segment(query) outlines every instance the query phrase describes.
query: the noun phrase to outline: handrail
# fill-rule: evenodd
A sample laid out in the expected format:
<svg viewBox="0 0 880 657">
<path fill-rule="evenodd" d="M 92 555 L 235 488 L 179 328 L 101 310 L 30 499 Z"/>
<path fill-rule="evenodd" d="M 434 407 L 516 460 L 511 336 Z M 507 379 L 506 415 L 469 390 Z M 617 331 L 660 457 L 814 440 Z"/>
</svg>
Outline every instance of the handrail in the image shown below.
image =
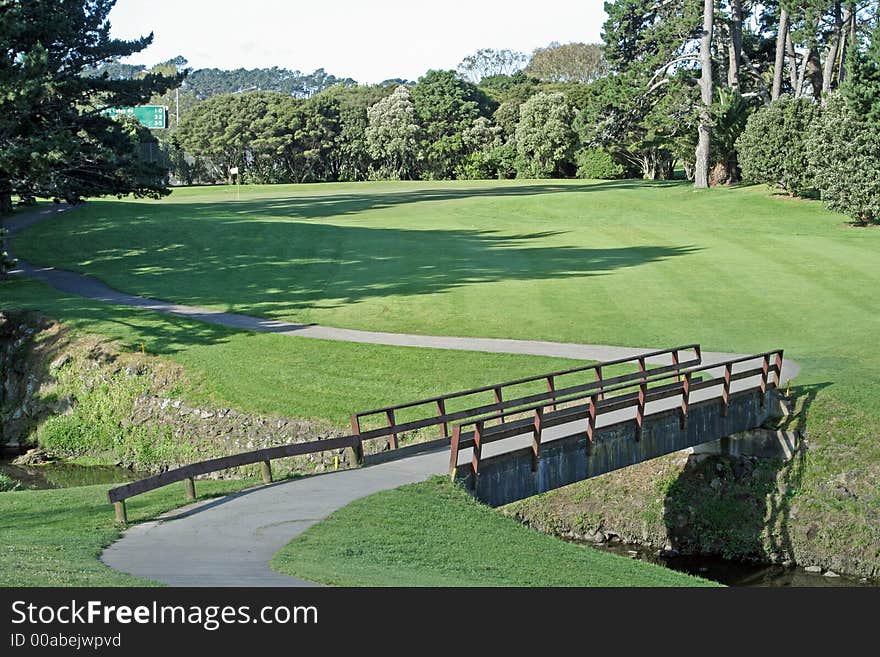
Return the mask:
<svg viewBox="0 0 880 657">
<path fill-rule="evenodd" d="M 257 463 L 262 463 L 262 477 L 264 483 L 272 483 L 272 478 L 270 461 L 275 459 L 347 448 L 360 449 L 361 440 L 356 436 L 344 436 L 336 438 L 297 443 L 262 449 L 202 461 L 163 472 L 159 474 L 109 489 L 108 498 L 115 507 L 117 522 L 127 522 L 125 500 L 136 495 L 180 481 L 186 481 L 186 499 L 195 500 L 194 480 L 196 476 L 230 468 Z"/>
<path fill-rule="evenodd" d="M 390 436 L 392 448 L 397 448 L 397 434 L 426 427 L 440 425 L 442 438 L 448 439 L 448 423 L 496 410 L 504 414 L 505 409 L 522 405 L 538 399 L 547 399 L 555 409 L 555 398 L 565 392 L 571 392 L 574 386 L 557 390 L 555 384 L 556 377 L 575 373 L 591 371 L 595 372 L 595 381 L 580 386 L 601 387 L 604 382 L 613 381 L 602 377 L 602 368 L 627 363 L 637 363 L 641 372 L 673 371 L 685 367 L 702 363 L 700 344 L 690 344 L 638 354 L 633 356 L 606 361 L 456 392 L 352 414 L 351 418 L 352 434 L 362 436 L 364 440 Z M 446 401 L 491 391 L 495 393 L 495 402 L 450 413 L 446 411 Z M 523 384 L 543 380 L 547 381 L 547 392 L 509 400 L 502 399 L 504 389 Z M 400 424 L 396 422 L 395 411 L 436 403 L 437 414 Z M 361 430 L 361 419 L 378 414 L 385 414 L 387 426 L 365 431 Z M 647 369 L 646 360 L 667 354 L 671 356 L 672 365 Z M 694 351 L 695 358 L 680 363 L 681 351 Z"/>
<path fill-rule="evenodd" d="M 517 409 L 517 414 L 530 412 L 534 415 L 507 424 L 485 427 L 486 423 L 500 418 L 498 414 L 469 420 L 454 426 L 450 449 L 450 474 L 454 477 L 458 462 L 459 451 L 473 447 L 472 467 L 478 473 L 482 445 L 526 433 L 531 429 L 533 434 L 533 465 L 537 466 L 543 429 L 588 418 L 587 437 L 592 441 L 598 415 L 634 406 L 638 407 L 635 420 L 637 424 L 636 440 L 640 439 L 646 403 L 682 395 L 681 424 L 686 423 L 690 394 L 695 391 L 722 385 L 722 414 L 726 415 L 729 402 L 731 382 L 761 375 L 759 387 L 762 394 L 761 404 L 768 386 L 778 387 L 783 363 L 783 349 L 778 349 L 749 356 L 745 356 L 691 368 L 670 374 L 655 373 L 639 380 L 639 391 L 601 400 L 595 393 L 586 394 L 582 393 L 556 400 L 560 403 L 568 403 L 590 399 L 588 403 L 546 414 L 544 404 Z M 693 382 L 694 374 L 724 368 L 724 376 Z M 733 373 L 733 365 L 759 359 L 763 360 L 761 366 Z M 604 389 L 606 393 L 632 389 L 632 384 L 621 383 Z M 648 386 L 671 378 L 676 376 L 677 382 L 649 390 Z M 769 373 L 773 373 L 773 381 L 768 381 Z M 775 363 L 770 363 L 771 356 L 775 356 Z M 468 427 L 473 427 L 472 431 L 464 431 Z"/>
</svg>

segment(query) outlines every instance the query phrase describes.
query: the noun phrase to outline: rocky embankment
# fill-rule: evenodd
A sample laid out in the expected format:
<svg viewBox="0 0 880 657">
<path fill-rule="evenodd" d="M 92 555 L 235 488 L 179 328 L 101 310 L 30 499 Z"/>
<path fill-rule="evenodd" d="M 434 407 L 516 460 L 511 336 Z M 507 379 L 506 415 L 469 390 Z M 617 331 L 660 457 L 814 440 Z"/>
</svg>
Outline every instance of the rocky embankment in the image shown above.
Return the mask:
<svg viewBox="0 0 880 657">
<path fill-rule="evenodd" d="M 229 408 L 214 408 L 191 404 L 181 395 L 187 376 L 179 365 L 152 355 L 124 350 L 117 344 L 98 336 L 74 331 L 69 327 L 33 313 L 0 313 L 0 380 L 3 394 L 0 403 L 0 442 L 7 457 L 37 446 L 64 457 L 85 457 L 100 462 L 118 464 L 155 472 L 198 460 L 272 446 L 335 437 L 343 433 L 328 422 L 256 415 Z M 345 467 L 344 454 L 327 452 L 276 461 L 273 465 L 279 473 L 313 473 L 333 467 Z M 238 472 L 225 472 L 219 476 L 237 476 Z"/>
</svg>

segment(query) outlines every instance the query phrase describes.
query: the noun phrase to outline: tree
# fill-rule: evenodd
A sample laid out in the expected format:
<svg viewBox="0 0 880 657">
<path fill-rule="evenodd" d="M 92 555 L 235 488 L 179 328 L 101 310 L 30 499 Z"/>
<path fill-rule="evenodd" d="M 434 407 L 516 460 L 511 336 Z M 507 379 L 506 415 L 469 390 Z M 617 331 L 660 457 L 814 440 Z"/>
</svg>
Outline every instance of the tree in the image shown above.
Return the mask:
<svg viewBox="0 0 880 657">
<path fill-rule="evenodd" d="M 714 0 L 704 0 L 704 8 L 703 27 L 700 48 L 700 61 L 701 67 L 700 88 L 702 105 L 700 109 L 700 118 L 698 126 L 698 143 L 696 149 L 694 187 L 699 188 L 707 188 L 709 184 L 710 152 L 711 142 L 711 107 L 713 99 L 712 42 L 714 23 Z"/>
<path fill-rule="evenodd" d="M 528 61 L 528 57 L 524 53 L 513 51 L 508 49 L 496 50 L 489 48 L 479 50 L 475 53 L 464 58 L 457 68 L 458 73 L 465 79 L 476 84 L 484 78 L 499 75 L 510 76 L 522 69 Z"/>
<path fill-rule="evenodd" d="M 539 48 L 534 51 L 526 69 L 527 73 L 543 81 L 550 82 L 565 82 L 588 83 L 597 79 L 608 71 L 600 44 L 575 43 L 561 44 L 555 42 L 544 48 Z"/>
<path fill-rule="evenodd" d="M 131 106 L 146 102 L 153 94 L 162 93 L 180 82 L 182 75 L 166 76 L 149 73 L 138 79 L 111 79 L 109 73 L 93 74 L 95 68 L 140 51 L 151 43 L 152 35 L 128 41 L 111 38 L 108 16 L 115 0 L 92 0 L 85 2 L 42 0 L 0 0 L 0 144 L 0 215 L 12 210 L 12 194 L 28 200 L 36 196 L 55 196 L 75 203 L 88 196 L 131 194 L 156 197 L 167 193 L 164 169 L 140 159 L 138 139 L 151 139 L 148 132 L 101 114 L 105 106 Z"/>
<path fill-rule="evenodd" d="M 412 91 L 412 101 L 420 130 L 420 145 L 423 156 L 423 177 L 441 179 L 453 178 L 455 169 L 469 152 L 464 140 L 464 133 L 478 116 L 491 114 L 491 102 L 476 86 L 457 77 L 455 72 L 431 70 L 422 77 Z"/>
<path fill-rule="evenodd" d="M 880 222 L 880 123 L 866 121 L 848 106 L 845 98 L 838 93 L 830 95 L 813 132 L 807 141 L 806 145 L 812 172 L 824 203 L 828 209 L 850 215 L 859 225 Z"/>
<path fill-rule="evenodd" d="M 373 177 L 396 179 L 413 179 L 416 173 L 418 125 L 410 92 L 406 86 L 399 85 L 391 95 L 379 101 L 368 110 L 368 125 L 365 131 L 365 136 L 368 150 L 377 165 L 372 173 Z"/>
<path fill-rule="evenodd" d="M 520 119 L 515 132 L 515 141 L 517 152 L 517 172 L 519 177 L 537 178 L 564 177 L 571 174 L 574 147 L 576 143 L 576 136 L 571 126 L 574 118 L 574 113 L 561 92 L 547 94 L 542 92 L 529 99 L 520 107 Z"/>
<path fill-rule="evenodd" d="M 384 85 L 362 86 L 363 85 L 350 86 L 338 84 L 331 87 L 316 96 L 316 100 L 323 97 L 331 98 L 338 103 L 341 128 L 333 150 L 329 155 L 332 161 L 330 167 L 335 171 L 335 179 L 346 181 L 366 180 L 370 174 L 371 160 L 366 141 L 366 129 L 369 123 L 368 109 L 379 101 L 392 93 L 394 88 Z"/>
<path fill-rule="evenodd" d="M 301 101 L 277 92 L 255 92 L 244 94 L 229 94 L 216 96 L 197 105 L 183 117 L 173 136 L 173 142 L 190 154 L 207 158 L 211 165 L 214 177 L 221 179 L 228 178 L 231 167 L 237 167 L 243 179 L 255 182 L 281 182 L 293 177 L 301 165 L 300 154 L 294 142 L 296 132 L 302 128 Z"/>
<path fill-rule="evenodd" d="M 752 114 L 748 119 L 745 129 L 737 141 L 736 146 L 744 179 L 751 182 L 767 184 L 785 191 L 791 195 L 809 196 L 814 188 L 814 176 L 810 168 L 810 158 L 806 146 L 807 140 L 815 125 L 819 112 L 819 107 L 812 99 L 785 96 Z"/>
</svg>

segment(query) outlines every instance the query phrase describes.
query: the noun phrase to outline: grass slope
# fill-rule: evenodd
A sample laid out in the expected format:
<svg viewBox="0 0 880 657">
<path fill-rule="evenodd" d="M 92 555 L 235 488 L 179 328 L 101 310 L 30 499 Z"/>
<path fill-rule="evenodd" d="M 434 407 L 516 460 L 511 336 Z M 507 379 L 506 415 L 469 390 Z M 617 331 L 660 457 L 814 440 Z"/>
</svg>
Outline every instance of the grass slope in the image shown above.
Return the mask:
<svg viewBox="0 0 880 657">
<path fill-rule="evenodd" d="M 93 301 L 61 293 L 42 283 L 14 278 L 0 283 L 0 309 L 22 308 L 39 310 L 79 329 L 117 339 L 132 350 L 168 357 L 184 365 L 190 382 L 183 395 L 194 403 L 232 407 L 255 413 L 329 420 L 347 427 L 351 413 L 403 401 L 574 366 L 572 360 L 501 354 L 466 352 L 347 343 L 238 331 L 181 318 Z"/>
<path fill-rule="evenodd" d="M 476 502 L 464 490 L 440 477 L 372 495 L 344 507 L 291 542 L 273 558 L 271 566 L 280 572 L 327 584 L 357 586 L 698 586 L 712 583 L 657 566 L 566 543 L 535 531 Z"/>
<path fill-rule="evenodd" d="M 0 560 L 0 586 L 13 587 L 36 586 L 151 586 L 157 583 L 113 570 L 97 560 L 101 550 L 120 536 L 121 526 L 114 521 L 113 507 L 107 502 L 106 491 L 111 486 L 100 485 L 65 489 L 0 492 L 0 529 L 2 556 Z M 183 484 L 164 488 L 130 499 L 127 504 L 129 522 L 140 522 L 185 504 Z M 198 481 L 199 498 L 228 494 L 256 482 L 240 481 Z"/>
</svg>

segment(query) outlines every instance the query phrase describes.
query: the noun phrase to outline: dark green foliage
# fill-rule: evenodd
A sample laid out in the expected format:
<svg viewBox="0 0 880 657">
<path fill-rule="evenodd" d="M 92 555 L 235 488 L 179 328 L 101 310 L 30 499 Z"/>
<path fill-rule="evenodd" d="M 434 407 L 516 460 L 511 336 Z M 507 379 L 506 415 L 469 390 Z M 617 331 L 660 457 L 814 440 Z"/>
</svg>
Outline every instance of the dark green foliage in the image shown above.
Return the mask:
<svg viewBox="0 0 880 657">
<path fill-rule="evenodd" d="M 810 168 L 810 159 L 806 146 L 806 141 L 820 112 L 818 105 L 810 99 L 783 97 L 751 115 L 742 134 L 735 143 L 744 180 L 776 186 L 792 195 L 810 195 L 814 187 L 814 176 Z"/>
<path fill-rule="evenodd" d="M 821 194 L 822 200 L 829 209 L 846 214 L 861 224 L 880 222 L 880 123 L 866 120 L 849 106 L 844 98 L 836 94 L 830 97 L 805 146 L 810 162 L 810 171 Z"/>
<path fill-rule="evenodd" d="M 841 86 L 841 91 L 852 110 L 865 121 L 876 124 L 880 122 L 880 23 L 874 29 L 867 48 L 863 51 L 851 47 L 848 51 L 848 76 L 846 80 Z"/>
<path fill-rule="evenodd" d="M 592 148 L 588 149 L 583 149 L 579 151 L 576 158 L 577 166 L 577 177 L 587 179 L 604 179 L 608 180 L 622 177 L 624 170 L 623 166 L 616 162 L 611 154 L 606 150 L 599 148 Z"/>
<path fill-rule="evenodd" d="M 143 161 L 139 156 L 138 142 L 150 139 L 149 134 L 135 126 L 103 116 L 99 111 L 106 106 L 135 106 L 179 83 L 183 76 L 146 75 L 137 79 L 111 79 L 110 74 L 82 75 L 87 71 L 144 49 L 152 41 L 152 35 L 129 41 L 111 39 L 107 16 L 115 1 L 61 2 L 46 0 L 0 0 L 0 123 L 0 214 L 10 211 L 12 193 L 25 198 L 52 196 L 76 202 L 84 197 L 111 194 L 155 197 L 167 193 L 164 182 L 165 171 L 160 167 Z"/>
<path fill-rule="evenodd" d="M 473 84 L 463 81 L 452 71 L 440 71 L 432 70 L 420 79 L 412 91 L 412 101 L 420 128 L 420 147 L 423 157 L 422 179 L 446 179 L 454 177 L 455 165 L 466 156 L 469 150 L 464 138 L 464 133 L 478 116 L 490 116 L 493 104 L 491 100 Z"/>
</svg>

